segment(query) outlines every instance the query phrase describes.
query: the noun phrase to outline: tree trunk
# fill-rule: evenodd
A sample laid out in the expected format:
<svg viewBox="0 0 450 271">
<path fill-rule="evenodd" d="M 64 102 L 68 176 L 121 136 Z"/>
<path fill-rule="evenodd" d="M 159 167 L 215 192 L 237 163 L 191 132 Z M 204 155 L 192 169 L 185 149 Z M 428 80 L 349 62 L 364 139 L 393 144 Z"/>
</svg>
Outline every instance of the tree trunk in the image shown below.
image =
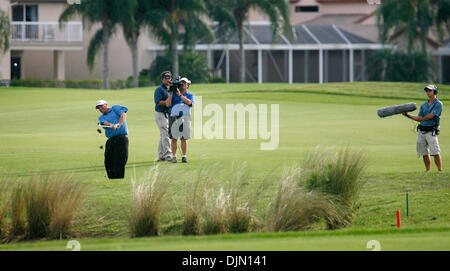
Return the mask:
<svg viewBox="0 0 450 271">
<path fill-rule="evenodd" d="M 179 63 L 177 47 L 178 43 L 178 24 L 177 19 L 175 14 L 176 8 L 175 4 L 175 0 L 171 0 L 171 14 L 173 21 L 171 32 L 170 43 L 172 63 L 172 74 L 173 78 L 179 76 Z"/>
<path fill-rule="evenodd" d="M 172 66 L 172 74 L 174 78 L 178 76 L 179 76 L 179 63 L 177 47 L 178 43 L 177 41 L 177 37 L 175 33 L 172 33 L 171 40 L 171 48 Z"/>
<path fill-rule="evenodd" d="M 243 23 L 244 22 L 240 21 L 238 23 L 238 34 L 239 42 L 240 60 L 241 60 L 240 67 L 240 82 L 243 83 L 245 82 L 245 72 L 246 66 L 245 59 L 244 42 L 243 31 L 244 31 L 243 27 Z"/>
<path fill-rule="evenodd" d="M 428 32 L 426 27 L 424 24 L 424 18 L 426 15 L 426 11 L 425 13 L 422 9 L 422 3 L 419 2 L 417 8 L 417 15 L 419 23 L 419 29 L 420 41 L 423 53 L 424 52 L 426 52 L 426 40 L 427 32 Z"/>
<path fill-rule="evenodd" d="M 104 51 L 103 60 L 103 89 L 110 89 L 109 78 L 109 32 L 106 24 L 103 24 L 103 53 Z"/>
<path fill-rule="evenodd" d="M 135 88 L 139 87 L 138 72 L 138 64 L 139 66 L 138 59 L 138 39 L 136 33 L 133 33 L 131 48 L 132 52 L 132 56 L 133 76 L 133 87 Z"/>
</svg>

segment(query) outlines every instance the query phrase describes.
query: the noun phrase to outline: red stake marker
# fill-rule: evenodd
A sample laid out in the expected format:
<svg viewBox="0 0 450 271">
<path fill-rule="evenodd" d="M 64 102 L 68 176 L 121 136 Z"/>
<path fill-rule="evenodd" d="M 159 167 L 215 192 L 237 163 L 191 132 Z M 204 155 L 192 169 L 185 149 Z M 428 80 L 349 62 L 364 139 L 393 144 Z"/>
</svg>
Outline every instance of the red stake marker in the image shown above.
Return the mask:
<svg viewBox="0 0 450 271">
<path fill-rule="evenodd" d="M 397 228 L 400 228 L 401 226 L 401 225 L 400 210 L 398 210 L 396 211 L 397 223 Z"/>
</svg>

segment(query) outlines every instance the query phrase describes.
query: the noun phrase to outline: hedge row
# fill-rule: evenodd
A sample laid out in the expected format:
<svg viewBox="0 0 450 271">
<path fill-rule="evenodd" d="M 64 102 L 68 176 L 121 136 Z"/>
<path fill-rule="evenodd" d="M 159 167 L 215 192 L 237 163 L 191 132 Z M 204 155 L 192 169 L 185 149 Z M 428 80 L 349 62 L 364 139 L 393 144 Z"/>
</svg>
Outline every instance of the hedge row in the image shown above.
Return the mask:
<svg viewBox="0 0 450 271">
<path fill-rule="evenodd" d="M 20 87 L 32 87 L 55 88 L 73 88 L 96 89 L 103 89 L 103 81 L 98 79 L 86 80 L 52 80 L 30 79 L 22 79 L 20 80 L 14 79 L 9 82 L 9 86 Z M 133 86 L 132 80 L 110 80 L 110 89 L 119 89 L 132 88 Z M 154 85 L 147 79 L 139 79 L 139 87 L 149 86 Z"/>
</svg>

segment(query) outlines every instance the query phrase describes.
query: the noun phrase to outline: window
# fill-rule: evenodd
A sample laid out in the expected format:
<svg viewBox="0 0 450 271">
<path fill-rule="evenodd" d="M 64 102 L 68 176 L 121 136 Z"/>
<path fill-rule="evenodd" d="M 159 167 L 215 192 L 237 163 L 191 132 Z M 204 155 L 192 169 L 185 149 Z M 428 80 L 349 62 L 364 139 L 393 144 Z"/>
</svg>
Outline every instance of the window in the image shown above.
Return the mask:
<svg viewBox="0 0 450 271">
<path fill-rule="evenodd" d="M 319 11 L 319 7 L 317 6 L 296 6 L 295 8 L 295 12 L 317 12 Z"/>
<path fill-rule="evenodd" d="M 12 11 L 12 17 L 13 21 L 24 21 L 24 9 L 23 11 L 24 6 L 18 5 L 17 6 L 13 6 Z"/>
<path fill-rule="evenodd" d="M 12 7 L 12 18 L 14 22 L 23 22 L 25 21 L 30 22 L 34 22 L 38 21 L 38 6 L 36 5 L 16 5 Z"/>
</svg>

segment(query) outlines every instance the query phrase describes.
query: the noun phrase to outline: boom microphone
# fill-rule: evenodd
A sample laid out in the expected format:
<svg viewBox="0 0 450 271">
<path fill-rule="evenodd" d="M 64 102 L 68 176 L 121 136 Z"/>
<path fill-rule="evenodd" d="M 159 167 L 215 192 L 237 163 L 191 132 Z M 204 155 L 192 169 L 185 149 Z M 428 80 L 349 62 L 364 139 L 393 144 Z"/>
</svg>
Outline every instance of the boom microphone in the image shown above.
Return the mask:
<svg viewBox="0 0 450 271">
<path fill-rule="evenodd" d="M 378 109 L 377 113 L 380 118 L 386 117 L 405 112 L 409 112 L 413 111 L 417 109 L 417 107 L 416 103 L 404 103 L 406 104 L 395 105 L 382 108 Z"/>
</svg>

